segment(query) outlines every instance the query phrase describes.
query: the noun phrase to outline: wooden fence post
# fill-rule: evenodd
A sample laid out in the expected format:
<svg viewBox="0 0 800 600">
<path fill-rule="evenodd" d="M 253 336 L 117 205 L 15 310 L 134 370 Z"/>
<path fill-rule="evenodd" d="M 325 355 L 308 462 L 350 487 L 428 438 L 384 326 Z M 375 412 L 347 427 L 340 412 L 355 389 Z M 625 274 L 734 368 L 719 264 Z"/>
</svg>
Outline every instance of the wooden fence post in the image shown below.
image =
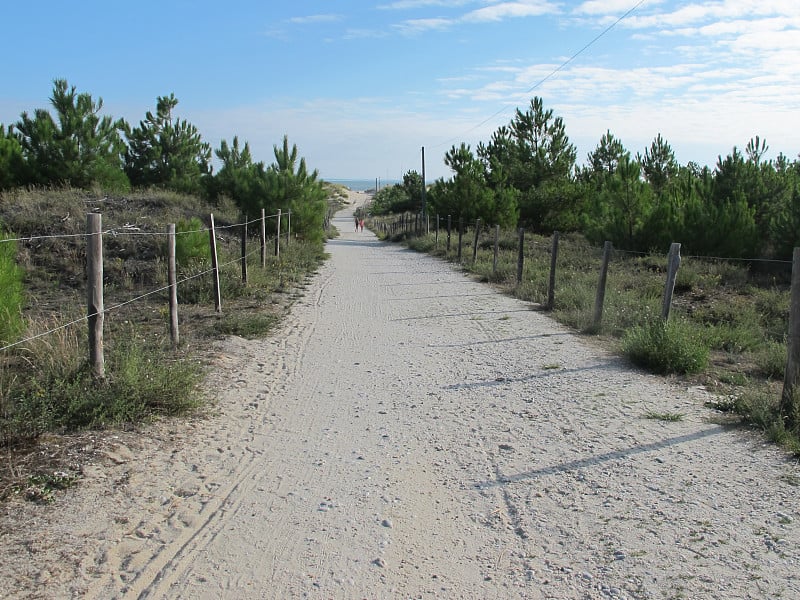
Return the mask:
<svg viewBox="0 0 800 600">
<path fill-rule="evenodd" d="M 780 406 L 780 414 L 787 429 L 794 430 L 800 423 L 800 405 L 798 405 L 796 389 L 800 375 L 800 248 L 795 247 L 793 253 L 790 294 L 789 330 L 787 340 L 787 360 Z"/>
<path fill-rule="evenodd" d="M 452 220 L 451 215 L 447 215 L 447 230 L 446 249 L 446 253 L 449 255 L 451 247 L 451 236 Z"/>
<path fill-rule="evenodd" d="M 464 222 L 463 217 L 459 216 L 458 233 L 457 259 L 460 263 L 462 256 L 462 245 L 464 230 Z"/>
<path fill-rule="evenodd" d="M 603 255 L 595 303 L 592 327 L 596 330 L 599 329 L 602 320 L 602 316 L 607 278 L 608 267 L 610 260 L 612 245 L 609 240 L 604 243 Z"/>
<path fill-rule="evenodd" d="M 281 209 L 278 209 L 277 214 L 276 239 L 275 237 L 275 256 L 279 258 L 280 252 L 280 248 L 281 226 Z"/>
<path fill-rule="evenodd" d="M 520 227 L 518 231 L 519 239 L 518 251 L 517 272 L 517 282 L 518 286 L 522 281 L 524 262 L 524 229 Z"/>
<path fill-rule="evenodd" d="M 477 263 L 477 255 L 478 245 L 481 228 L 481 221 L 479 217 L 476 220 L 475 232 L 473 246 L 473 264 Z"/>
<path fill-rule="evenodd" d="M 261 264 L 262 268 L 266 268 L 266 222 L 265 209 L 261 208 L 260 236 Z"/>
<path fill-rule="evenodd" d="M 104 322 L 103 273 L 102 232 L 102 216 L 98 213 L 87 213 L 87 265 L 88 287 L 87 301 L 88 316 L 89 358 L 93 377 L 97 380 L 105 379 L 103 330 Z"/>
<path fill-rule="evenodd" d="M 556 279 L 556 271 L 559 240 L 559 231 L 554 231 L 552 244 L 550 272 L 549 280 L 547 304 L 547 310 L 553 310 L 554 306 L 554 291 Z"/>
<path fill-rule="evenodd" d="M 680 251 L 681 243 L 672 243 L 668 254 L 667 277 L 666 281 L 662 306 L 662 320 L 667 321 L 669 317 L 677 274 L 681 262 Z"/>
<path fill-rule="evenodd" d="M 220 280 L 218 264 L 215 229 L 213 213 L 210 213 L 210 227 L 209 231 L 210 237 L 210 246 L 212 266 L 213 282 L 213 290 L 215 305 L 215 312 L 220 313 L 221 311 L 221 303 Z"/>
<path fill-rule="evenodd" d="M 291 210 L 288 210 L 287 213 L 287 245 L 289 244 L 291 236 Z"/>
<path fill-rule="evenodd" d="M 169 293 L 170 333 L 173 350 L 177 348 L 179 344 L 178 305 L 177 294 L 177 280 L 176 257 L 176 224 L 169 224 L 167 230 L 168 277 Z"/>
<path fill-rule="evenodd" d="M 241 240 L 241 272 L 242 282 L 245 286 L 247 283 L 247 264 L 246 260 L 247 250 L 247 215 L 242 215 Z"/>
<path fill-rule="evenodd" d="M 499 239 L 500 225 L 495 225 L 494 243 L 493 264 L 492 273 L 495 274 L 497 269 L 497 264 L 499 252 Z"/>
<path fill-rule="evenodd" d="M 438 213 L 436 215 L 436 219 L 435 240 L 435 246 L 438 250 L 439 235 L 440 223 L 440 217 Z"/>
</svg>

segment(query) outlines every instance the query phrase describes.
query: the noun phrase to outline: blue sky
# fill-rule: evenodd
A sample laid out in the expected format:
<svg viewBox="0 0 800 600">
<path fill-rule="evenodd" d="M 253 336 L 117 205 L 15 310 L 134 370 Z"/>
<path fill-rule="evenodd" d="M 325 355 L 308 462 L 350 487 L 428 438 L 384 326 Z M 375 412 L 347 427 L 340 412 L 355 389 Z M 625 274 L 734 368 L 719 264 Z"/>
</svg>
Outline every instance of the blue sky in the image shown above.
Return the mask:
<svg viewBox="0 0 800 600">
<path fill-rule="evenodd" d="M 74 3 L 41 0 L 33 4 L 13 2 L 3 8 L 0 123 L 13 124 L 23 110 L 47 107 L 53 79 L 60 78 L 104 101 L 104 113 L 138 123 L 160 95 L 174 93 L 179 100 L 177 115 L 195 124 L 213 148 L 236 135 L 250 143 L 255 159 L 273 162 L 272 148 L 285 134 L 323 178 L 399 179 L 409 169 L 421 170 L 421 146 L 425 147 L 427 181 L 451 174 L 441 159 L 452 144 L 485 142 L 536 94 L 563 119 L 581 165 L 608 129 L 633 153 L 642 152 L 659 133 L 671 144 L 679 161 L 713 166 L 718 158 L 757 135 L 769 142 L 769 159 L 781 152 L 794 159 L 800 151 L 800 3 L 795 0 L 600 0 L 578 1 L 532 0 L 308 0 L 150 1 L 129 2 L 85 0 Z"/>
</svg>

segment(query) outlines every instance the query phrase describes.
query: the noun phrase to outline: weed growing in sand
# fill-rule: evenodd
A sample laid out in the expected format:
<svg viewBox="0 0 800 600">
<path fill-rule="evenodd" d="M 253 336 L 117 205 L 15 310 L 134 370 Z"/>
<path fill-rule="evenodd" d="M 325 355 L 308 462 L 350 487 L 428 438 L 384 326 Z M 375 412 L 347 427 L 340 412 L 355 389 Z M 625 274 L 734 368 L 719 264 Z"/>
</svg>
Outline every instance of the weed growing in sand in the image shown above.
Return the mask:
<svg viewBox="0 0 800 600">
<path fill-rule="evenodd" d="M 668 422 L 677 422 L 682 421 L 684 417 L 684 413 L 670 412 L 659 412 L 649 411 L 643 417 L 647 419 Z"/>
<path fill-rule="evenodd" d="M 237 313 L 231 314 L 225 314 L 212 326 L 212 333 L 219 335 L 234 335 L 250 339 L 258 338 L 270 332 L 276 325 L 279 321 L 279 316 L 274 314 L 252 314 L 244 313 Z"/>
<path fill-rule="evenodd" d="M 26 500 L 41 504 L 47 504 L 52 503 L 55 499 L 55 493 L 72 487 L 77 482 L 77 476 L 68 474 L 63 472 L 56 471 L 52 473 L 38 473 L 29 475 L 24 483 L 12 485 L 8 491 L 12 495 L 23 495 Z"/>
</svg>

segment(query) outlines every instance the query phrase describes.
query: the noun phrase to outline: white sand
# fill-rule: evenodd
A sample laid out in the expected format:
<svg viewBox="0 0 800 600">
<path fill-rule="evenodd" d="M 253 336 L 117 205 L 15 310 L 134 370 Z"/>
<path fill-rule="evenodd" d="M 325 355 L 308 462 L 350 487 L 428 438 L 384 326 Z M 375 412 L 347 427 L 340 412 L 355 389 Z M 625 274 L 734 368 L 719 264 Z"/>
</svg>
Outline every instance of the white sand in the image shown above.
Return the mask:
<svg viewBox="0 0 800 600">
<path fill-rule="evenodd" d="M 800 598 L 800 467 L 753 434 L 713 424 L 706 393 L 636 371 L 521 303 L 471 281 L 439 261 L 377 241 L 371 233 L 354 233 L 350 209 L 334 220 L 342 235 L 327 246 L 331 255 L 275 337 L 257 342 L 233 338 L 220 345 L 209 385 L 220 413 L 205 420 L 161 424 L 142 435 L 121 434 L 107 443 L 106 460 L 88 468 L 84 481 L 47 508 L 13 502 L 7 509 L 23 515 L 24 527 L 3 530 L 0 597 L 41 598 L 643 598 Z M 683 421 L 668 422 L 644 418 L 647 413 L 683 413 Z"/>
</svg>

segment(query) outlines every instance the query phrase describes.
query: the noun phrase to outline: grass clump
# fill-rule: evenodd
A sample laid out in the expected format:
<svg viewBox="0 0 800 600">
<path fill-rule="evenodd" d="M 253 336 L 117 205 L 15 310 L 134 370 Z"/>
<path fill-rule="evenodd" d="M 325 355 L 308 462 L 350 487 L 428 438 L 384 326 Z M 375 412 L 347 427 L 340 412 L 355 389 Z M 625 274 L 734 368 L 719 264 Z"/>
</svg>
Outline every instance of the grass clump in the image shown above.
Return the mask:
<svg viewBox="0 0 800 600">
<path fill-rule="evenodd" d="M 213 332 L 219 335 L 234 335 L 248 339 L 254 339 L 265 335 L 274 329 L 279 320 L 279 316 L 274 314 L 242 314 L 236 313 L 223 316 L 213 327 Z"/>
<path fill-rule="evenodd" d="M 754 360 L 760 373 L 765 377 L 772 380 L 781 380 L 785 374 L 787 359 L 787 343 L 769 340 L 754 352 Z"/>
<path fill-rule="evenodd" d="M 148 421 L 157 416 L 185 414 L 200 405 L 197 388 L 202 373 L 196 362 L 170 359 L 166 352 L 130 334 L 121 338 L 108 353 L 105 381 L 95 381 L 87 364 L 64 355 L 60 361 L 52 357 L 38 361 L 35 354 L 54 348 L 48 344 L 28 353 L 28 361 L 43 366 L 30 378 L 5 381 L 0 394 L 3 409 L 0 425 L 5 443 L 19 439 L 34 438 L 48 431 L 66 432 L 123 426 Z M 67 351 L 80 345 L 74 340 L 60 348 Z"/>
<path fill-rule="evenodd" d="M 787 427 L 780 412 L 780 398 L 775 394 L 762 390 L 751 389 L 735 397 L 731 397 L 724 401 L 710 403 L 710 406 L 722 412 L 727 412 L 735 414 L 741 417 L 742 421 L 763 431 L 766 438 L 800 457 L 800 428 L 791 429 Z M 795 398 L 795 406 L 800 406 L 797 398 Z"/>
<path fill-rule="evenodd" d="M 701 372 L 708 363 L 709 349 L 689 325 L 680 321 L 669 321 L 653 320 L 647 324 L 631 328 L 623 337 L 623 352 L 633 363 L 660 374 L 689 374 Z"/>
</svg>

